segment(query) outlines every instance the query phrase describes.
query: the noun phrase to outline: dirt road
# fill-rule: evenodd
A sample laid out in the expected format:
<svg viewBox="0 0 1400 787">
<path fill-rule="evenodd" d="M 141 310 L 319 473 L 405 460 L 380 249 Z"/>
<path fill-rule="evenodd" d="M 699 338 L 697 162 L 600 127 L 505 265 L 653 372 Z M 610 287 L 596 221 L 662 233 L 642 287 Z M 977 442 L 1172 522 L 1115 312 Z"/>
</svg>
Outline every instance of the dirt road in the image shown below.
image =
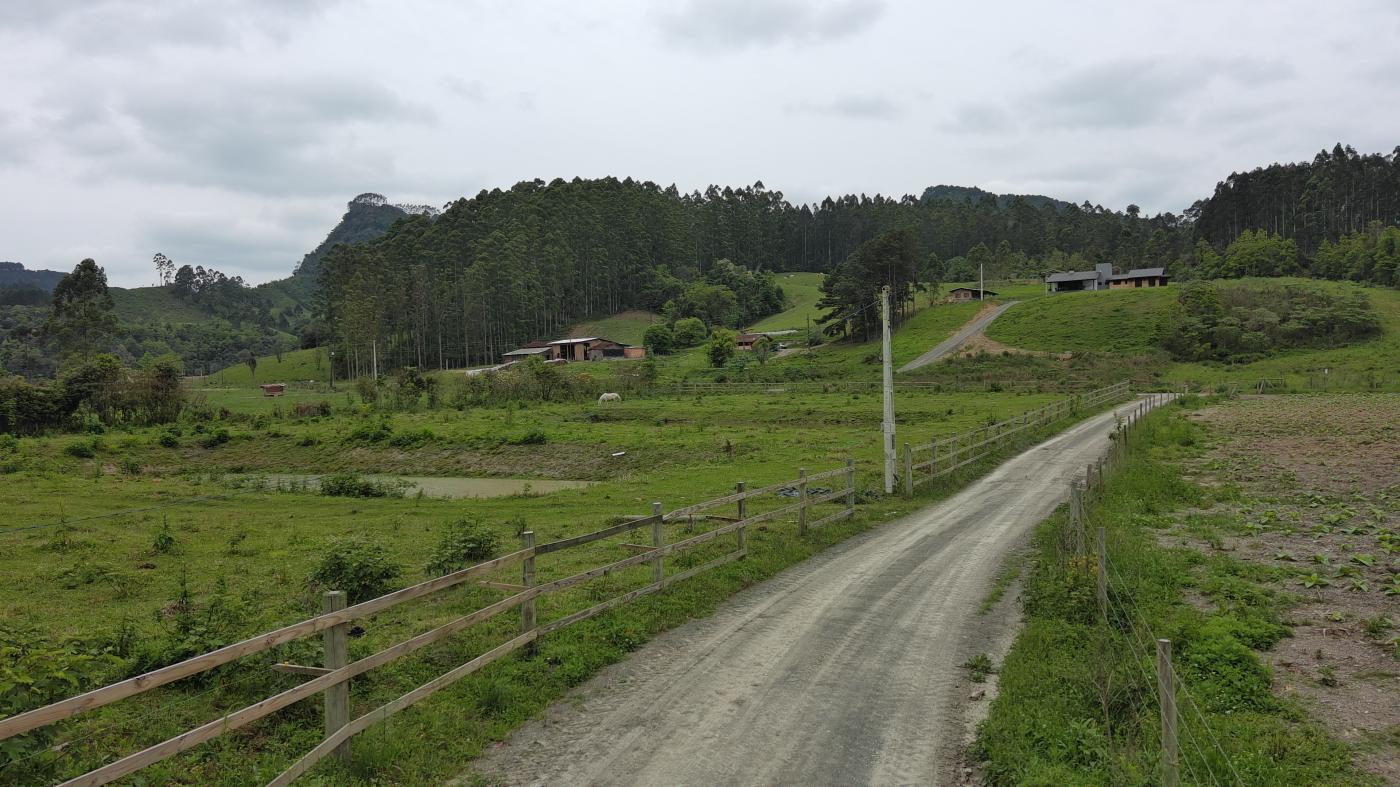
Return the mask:
<svg viewBox="0 0 1400 787">
<path fill-rule="evenodd" d="M 957 349 L 973 336 L 981 332 L 1007 309 L 1020 301 L 1009 301 L 988 312 L 977 317 L 967 323 L 953 336 L 896 370 L 902 372 L 910 371 L 929 364 Z"/>
<path fill-rule="evenodd" d="M 1010 634 L 1015 615 L 977 615 L 1003 557 L 1065 498 L 1068 481 L 1106 450 L 1114 416 L 1105 412 L 1023 453 L 952 498 L 860 535 L 733 597 L 712 616 L 665 633 L 579 689 L 481 760 L 475 769 L 491 783 L 583 785 L 950 784 L 957 769 L 967 698 L 960 664 Z"/>
</svg>

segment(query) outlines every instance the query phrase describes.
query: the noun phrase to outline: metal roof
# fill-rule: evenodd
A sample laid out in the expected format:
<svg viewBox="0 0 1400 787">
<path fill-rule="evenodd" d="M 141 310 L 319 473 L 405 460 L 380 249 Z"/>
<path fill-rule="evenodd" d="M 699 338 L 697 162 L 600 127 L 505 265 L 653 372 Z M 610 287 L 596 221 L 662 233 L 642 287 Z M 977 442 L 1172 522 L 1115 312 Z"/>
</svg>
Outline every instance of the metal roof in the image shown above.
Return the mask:
<svg viewBox="0 0 1400 787">
<path fill-rule="evenodd" d="M 1046 277 L 1045 282 L 1050 283 L 1076 281 L 1095 280 L 1099 277 L 1097 271 L 1072 271 L 1052 274 Z"/>
<path fill-rule="evenodd" d="M 503 356 L 530 355 L 542 354 L 549 352 L 550 348 L 546 347 L 526 347 L 510 351 L 503 354 Z"/>
<path fill-rule="evenodd" d="M 583 337 L 579 338 L 573 338 L 557 340 L 548 342 L 549 345 L 560 345 L 582 343 L 590 342 L 598 340 L 599 337 Z"/>
<path fill-rule="evenodd" d="M 1165 267 L 1154 267 L 1152 268 L 1132 269 L 1124 276 L 1128 278 L 1149 277 L 1159 277 L 1165 275 Z"/>
</svg>

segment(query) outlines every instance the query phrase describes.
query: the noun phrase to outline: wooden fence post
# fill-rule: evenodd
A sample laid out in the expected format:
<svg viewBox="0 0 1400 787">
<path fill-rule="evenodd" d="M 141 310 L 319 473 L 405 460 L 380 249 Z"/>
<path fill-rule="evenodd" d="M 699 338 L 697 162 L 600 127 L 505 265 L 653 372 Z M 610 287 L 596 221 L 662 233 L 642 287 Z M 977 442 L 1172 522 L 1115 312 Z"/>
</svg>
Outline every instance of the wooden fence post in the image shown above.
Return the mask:
<svg viewBox="0 0 1400 787">
<path fill-rule="evenodd" d="M 1179 783 L 1179 769 L 1177 731 L 1178 722 L 1174 680 L 1171 663 L 1172 646 L 1170 639 L 1157 639 L 1156 660 L 1162 731 L 1162 783 L 1164 787 L 1176 787 Z"/>
<path fill-rule="evenodd" d="M 905 492 L 906 496 L 912 496 L 914 492 L 913 465 L 912 454 L 913 456 L 912 447 L 907 441 L 904 445 L 904 458 Z"/>
<path fill-rule="evenodd" d="M 1096 532 L 1096 552 L 1097 596 L 1101 622 L 1107 622 L 1107 591 L 1106 568 L 1106 540 L 1104 527 L 1097 527 Z"/>
<path fill-rule="evenodd" d="M 806 479 L 807 473 L 805 468 L 799 468 L 798 490 L 799 494 L 798 527 L 800 536 L 805 536 L 807 533 L 807 514 L 808 504 L 807 481 Z"/>
<path fill-rule="evenodd" d="M 651 526 L 652 546 L 657 549 L 663 546 L 662 517 L 662 502 L 653 502 L 652 507 L 652 522 Z M 651 560 L 653 583 L 662 583 L 664 573 L 662 557 L 658 555 Z"/>
<path fill-rule="evenodd" d="M 521 608 L 521 623 L 522 633 L 529 632 L 537 626 L 536 613 L 536 600 L 532 598 L 522 603 Z M 522 584 L 526 589 L 535 586 L 535 558 L 532 554 L 522 559 Z M 532 549 L 535 545 L 535 534 L 530 529 L 522 532 L 520 536 L 522 549 Z M 536 644 L 532 641 L 527 647 L 527 653 L 532 654 L 536 652 Z"/>
<path fill-rule="evenodd" d="M 350 722 L 349 694 L 350 682 L 346 681 L 325 690 L 324 707 L 325 734 L 327 738 Z M 324 657 L 323 666 L 328 669 L 337 669 L 349 665 L 348 642 L 349 622 L 327 628 L 323 635 Z M 328 591 L 323 596 L 323 610 L 328 613 L 343 610 L 348 605 L 345 591 Z M 335 748 L 332 756 L 341 762 L 348 763 L 350 759 L 350 747 L 348 740 Z"/>
<path fill-rule="evenodd" d="M 849 515 L 853 516 L 855 507 L 855 471 L 854 460 L 851 456 L 846 459 L 846 483 L 848 491 L 847 496 L 847 510 Z"/>
<path fill-rule="evenodd" d="M 741 524 L 736 530 L 738 543 L 738 550 L 742 558 L 747 556 L 748 552 L 746 526 Z M 746 499 L 741 497 L 737 503 L 737 511 L 738 521 L 743 522 L 746 518 Z M 741 494 L 745 493 L 746 483 L 741 481 L 736 483 L 736 493 Z"/>
</svg>

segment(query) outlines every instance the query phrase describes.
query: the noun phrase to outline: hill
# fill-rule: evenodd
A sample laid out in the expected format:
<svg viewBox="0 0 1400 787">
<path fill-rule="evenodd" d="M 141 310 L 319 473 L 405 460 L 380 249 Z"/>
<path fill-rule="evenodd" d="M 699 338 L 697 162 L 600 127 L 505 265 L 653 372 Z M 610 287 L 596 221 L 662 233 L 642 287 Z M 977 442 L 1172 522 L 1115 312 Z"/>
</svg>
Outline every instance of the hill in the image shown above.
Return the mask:
<svg viewBox="0 0 1400 787">
<path fill-rule="evenodd" d="M 1021 304 L 1005 313 L 986 330 L 988 338 L 1016 348 L 1054 352 L 1091 352 L 1144 353 L 1156 349 L 1153 334 L 1161 314 L 1174 300 L 1179 288 L 1170 287 L 1159 289 L 1107 290 L 1096 292 L 1066 293 L 1038 298 Z"/>
<path fill-rule="evenodd" d="M 778 282 L 783 291 L 786 307 L 784 311 L 769 316 L 748 327 L 750 331 L 760 332 L 807 328 L 810 322 L 814 322 L 824 311 L 815 307 L 821 296 L 820 287 L 825 273 L 793 272 L 778 275 Z"/>
<path fill-rule="evenodd" d="M 212 322 L 219 319 L 214 313 L 202 306 L 177 296 L 170 286 L 157 287 L 125 288 L 114 287 L 108 288 L 113 300 L 115 316 L 124 323 L 147 323 L 153 321 L 175 324 L 186 324 Z"/>
<path fill-rule="evenodd" d="M 1042 195 L 1024 194 L 998 194 L 975 187 L 944 185 L 926 187 L 919 200 L 925 204 L 937 201 L 979 203 L 988 198 L 994 200 L 997 207 L 1003 209 L 1010 207 L 1018 199 L 1030 206 L 1039 209 L 1048 205 L 1062 211 L 1072 205 L 1068 202 Z"/>
<path fill-rule="evenodd" d="M 0 261 L 0 287 L 34 287 L 49 293 L 64 276 L 63 272 L 48 270 L 28 270 L 19 262 Z"/>
<path fill-rule="evenodd" d="M 577 324 L 568 332 L 570 338 L 587 337 L 601 337 L 628 344 L 640 346 L 643 342 L 643 335 L 647 327 L 661 320 L 659 316 L 652 312 L 641 310 L 630 310 L 602 319 Z"/>
<path fill-rule="evenodd" d="M 347 205 L 347 210 L 338 223 L 317 247 L 305 255 L 294 272 L 294 276 L 314 279 L 322 257 L 338 244 L 356 244 L 375 239 L 383 235 L 394 222 L 414 214 L 437 215 L 436 209 L 426 206 L 403 206 L 391 204 L 380 194 L 366 193 L 353 198 Z"/>
</svg>

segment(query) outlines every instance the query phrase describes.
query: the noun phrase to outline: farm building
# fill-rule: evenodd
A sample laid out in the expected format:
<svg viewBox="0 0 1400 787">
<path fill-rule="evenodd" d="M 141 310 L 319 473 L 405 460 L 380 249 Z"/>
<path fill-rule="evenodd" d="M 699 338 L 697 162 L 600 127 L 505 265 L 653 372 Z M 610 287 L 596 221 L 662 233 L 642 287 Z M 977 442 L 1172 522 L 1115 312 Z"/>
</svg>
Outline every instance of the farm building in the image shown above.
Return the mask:
<svg viewBox="0 0 1400 787">
<path fill-rule="evenodd" d="M 759 333 L 744 333 L 736 336 L 735 341 L 738 350 L 752 350 L 755 343 L 760 339 L 765 337 L 765 334 Z"/>
<path fill-rule="evenodd" d="M 645 358 L 646 353 L 645 348 L 628 345 L 600 337 L 583 337 L 544 342 L 533 342 L 523 347 L 503 354 L 502 359 L 503 363 L 520 361 L 532 356 L 540 357 L 547 362 L 554 361 L 592 361 L 614 359 L 636 359 Z"/>
<path fill-rule="evenodd" d="M 1134 269 L 1124 274 L 1114 274 L 1110 263 L 1100 263 L 1091 271 L 1074 271 L 1051 274 L 1045 280 L 1047 291 L 1052 293 L 1074 291 L 1151 287 L 1167 286 L 1169 278 L 1162 267 L 1152 268 Z"/>
<path fill-rule="evenodd" d="M 981 300 L 985 297 L 995 297 L 997 293 L 990 290 L 965 287 L 957 287 L 949 291 L 948 298 L 950 301 L 959 302 L 975 300 Z"/>
</svg>

